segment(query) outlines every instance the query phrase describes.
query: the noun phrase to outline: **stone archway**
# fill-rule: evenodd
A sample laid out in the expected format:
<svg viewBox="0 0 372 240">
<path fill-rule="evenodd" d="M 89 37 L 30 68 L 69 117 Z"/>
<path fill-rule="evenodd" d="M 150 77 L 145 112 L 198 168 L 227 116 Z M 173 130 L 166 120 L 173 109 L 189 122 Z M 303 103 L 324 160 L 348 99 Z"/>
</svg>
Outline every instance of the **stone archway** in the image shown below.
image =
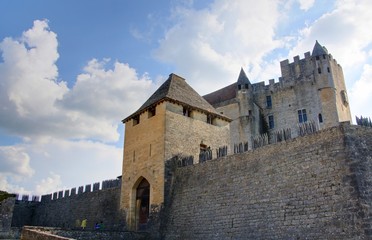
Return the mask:
<svg viewBox="0 0 372 240">
<path fill-rule="evenodd" d="M 150 208 L 150 185 L 148 181 L 144 178 L 143 178 L 141 182 L 139 184 L 136 190 L 136 195 L 135 216 L 135 220 L 136 230 L 145 230 L 147 227 L 147 223 L 149 218 Z"/>
</svg>

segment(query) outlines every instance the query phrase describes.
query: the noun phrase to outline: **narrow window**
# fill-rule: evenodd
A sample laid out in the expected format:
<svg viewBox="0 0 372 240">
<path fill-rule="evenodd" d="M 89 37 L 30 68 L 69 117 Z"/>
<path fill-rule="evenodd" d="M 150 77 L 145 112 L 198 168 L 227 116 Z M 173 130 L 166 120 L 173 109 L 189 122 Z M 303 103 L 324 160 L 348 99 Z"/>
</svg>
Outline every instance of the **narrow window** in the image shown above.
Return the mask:
<svg viewBox="0 0 372 240">
<path fill-rule="evenodd" d="M 245 84 L 245 88 L 248 89 L 249 89 L 249 88 L 248 84 Z"/>
<path fill-rule="evenodd" d="M 322 115 L 320 112 L 318 115 L 319 123 L 323 123 L 323 120 Z"/>
<path fill-rule="evenodd" d="M 152 153 L 151 149 L 152 151 L 152 147 L 150 143 L 149 150 L 149 155 L 150 157 Z"/>
<path fill-rule="evenodd" d="M 326 59 L 326 55 L 324 53 L 323 55 L 323 59 Z"/>
<path fill-rule="evenodd" d="M 135 156 L 136 158 L 135 154 L 135 151 L 133 151 L 133 162 L 135 162 Z"/>
<path fill-rule="evenodd" d="M 327 67 L 327 72 L 330 73 L 330 69 L 331 68 Z"/>
<path fill-rule="evenodd" d="M 238 90 L 241 90 L 241 85 L 238 85 Z"/>
<path fill-rule="evenodd" d="M 272 100 L 271 96 L 266 96 L 266 104 L 267 108 L 272 108 Z"/>
<path fill-rule="evenodd" d="M 318 68 L 318 73 L 321 74 L 321 68 Z"/>
<path fill-rule="evenodd" d="M 319 60 L 319 56 L 316 56 L 316 60 Z"/>
<path fill-rule="evenodd" d="M 269 129 L 273 129 L 275 127 L 274 122 L 274 116 L 273 115 L 269 115 L 268 118 L 269 125 Z"/>
<path fill-rule="evenodd" d="M 150 118 L 156 115 L 156 106 L 149 108 L 148 111 L 148 118 Z"/>
<path fill-rule="evenodd" d="M 299 123 L 302 123 L 307 122 L 307 118 L 306 109 L 300 109 L 302 110 L 298 110 L 298 115 Z"/>
<path fill-rule="evenodd" d="M 137 115 L 133 117 L 133 126 L 134 126 L 140 123 L 140 115 Z"/>
<path fill-rule="evenodd" d="M 208 124 L 212 124 L 213 122 L 213 117 L 211 115 L 207 115 L 207 122 Z"/>
<path fill-rule="evenodd" d="M 191 111 L 186 107 L 183 107 L 183 115 L 189 117 L 191 116 L 191 112 L 190 114 Z"/>
</svg>

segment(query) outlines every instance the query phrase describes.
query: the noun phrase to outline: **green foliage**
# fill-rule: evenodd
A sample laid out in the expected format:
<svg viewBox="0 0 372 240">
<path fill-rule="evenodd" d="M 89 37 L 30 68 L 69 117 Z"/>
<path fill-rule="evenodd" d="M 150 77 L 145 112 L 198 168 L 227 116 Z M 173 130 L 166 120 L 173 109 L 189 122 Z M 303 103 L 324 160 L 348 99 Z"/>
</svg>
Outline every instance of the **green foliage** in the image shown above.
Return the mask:
<svg viewBox="0 0 372 240">
<path fill-rule="evenodd" d="M 6 199 L 10 197 L 15 197 L 15 194 L 10 194 L 4 191 L 0 191 L 0 202 L 1 202 Z"/>
</svg>

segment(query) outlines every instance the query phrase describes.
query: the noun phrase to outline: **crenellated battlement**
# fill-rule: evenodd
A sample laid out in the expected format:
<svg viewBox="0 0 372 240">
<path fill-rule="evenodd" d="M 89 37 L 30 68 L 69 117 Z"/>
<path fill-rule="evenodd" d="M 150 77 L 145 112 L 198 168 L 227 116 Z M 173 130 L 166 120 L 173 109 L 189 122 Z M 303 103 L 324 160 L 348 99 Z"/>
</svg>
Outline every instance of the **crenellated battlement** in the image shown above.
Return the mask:
<svg viewBox="0 0 372 240">
<path fill-rule="evenodd" d="M 16 199 L 17 201 L 26 202 L 44 202 L 51 201 L 59 199 L 66 198 L 86 193 L 106 190 L 112 188 L 119 188 L 121 185 L 121 179 L 117 179 L 105 180 L 101 182 L 103 183 L 97 182 L 92 184 L 88 184 L 84 186 L 79 186 L 77 189 L 76 187 L 69 189 L 59 191 L 49 194 L 42 195 L 41 197 L 37 195 L 33 195 L 23 194 L 24 195 L 14 194 L 16 195 Z"/>
</svg>

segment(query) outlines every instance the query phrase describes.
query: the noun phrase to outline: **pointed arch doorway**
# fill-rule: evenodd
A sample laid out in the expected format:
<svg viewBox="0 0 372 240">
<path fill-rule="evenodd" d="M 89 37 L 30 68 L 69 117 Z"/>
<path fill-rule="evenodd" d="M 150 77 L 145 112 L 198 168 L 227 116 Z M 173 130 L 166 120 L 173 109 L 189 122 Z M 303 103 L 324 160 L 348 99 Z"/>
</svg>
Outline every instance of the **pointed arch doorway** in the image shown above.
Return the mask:
<svg viewBox="0 0 372 240">
<path fill-rule="evenodd" d="M 141 182 L 139 184 L 136 190 L 136 199 L 135 218 L 136 230 L 144 230 L 147 228 L 147 224 L 149 219 L 150 201 L 150 185 L 148 181 L 147 181 L 144 177 Z"/>
</svg>

